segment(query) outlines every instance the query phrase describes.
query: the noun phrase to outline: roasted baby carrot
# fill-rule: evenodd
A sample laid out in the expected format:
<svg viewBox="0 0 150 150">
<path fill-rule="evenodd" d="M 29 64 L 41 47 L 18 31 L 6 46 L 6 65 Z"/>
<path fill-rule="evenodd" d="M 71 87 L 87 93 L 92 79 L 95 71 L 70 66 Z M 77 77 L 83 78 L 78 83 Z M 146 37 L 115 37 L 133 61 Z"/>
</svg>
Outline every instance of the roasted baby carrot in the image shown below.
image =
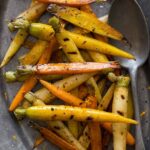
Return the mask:
<svg viewBox="0 0 150 150">
<path fill-rule="evenodd" d="M 88 122 L 89 132 L 91 144 L 91 150 L 102 150 L 102 143 L 101 138 L 102 140 L 101 134 L 101 130 L 100 126 L 98 122 L 90 122 L 89 124 Z M 86 99 L 91 101 L 91 104 L 89 108 L 96 108 L 97 106 L 97 99 L 95 97 L 91 96 L 90 96 Z"/>
<path fill-rule="evenodd" d="M 77 150 L 75 146 L 67 142 L 56 134 L 49 129 L 48 129 L 44 127 L 38 126 L 40 125 L 33 124 L 33 128 L 37 129 L 42 135 L 45 139 L 46 139 L 60 148 L 66 150 Z"/>
<path fill-rule="evenodd" d="M 100 71 L 107 69 L 111 69 L 111 68 L 115 69 L 116 68 L 120 68 L 120 66 L 117 61 L 116 63 L 114 60 L 114 62 L 100 63 L 93 62 L 75 63 L 52 63 L 41 65 L 37 64 L 39 65 L 32 66 L 30 65 L 18 66 L 17 69 L 20 74 L 23 73 L 29 74 L 33 73 L 38 74 L 73 74 L 88 73 Z"/>
<path fill-rule="evenodd" d="M 89 51 L 94 51 L 99 52 L 105 54 L 116 56 L 122 57 L 130 59 L 135 59 L 135 57 L 133 55 L 122 50 L 109 44 L 92 38 L 78 34 L 71 32 L 70 32 L 66 30 L 62 30 L 62 32 L 68 32 L 65 34 L 68 34 L 68 37 L 72 38 L 72 39 L 78 48 L 85 49 Z"/>
<path fill-rule="evenodd" d="M 48 9 L 48 11 L 54 14 L 60 18 L 73 24 L 82 28 L 98 34 L 108 37 L 118 40 L 123 40 L 123 35 L 119 32 L 107 24 L 102 22 L 95 17 L 93 17 L 93 14 L 90 14 L 80 10 L 76 8 L 65 6 L 50 5 Z"/>
<path fill-rule="evenodd" d="M 23 99 L 25 94 L 32 89 L 35 84 L 37 83 L 37 79 L 35 78 L 33 77 L 35 76 L 32 76 L 28 78 L 23 84 L 17 93 L 15 97 L 11 103 L 9 109 L 9 111 L 13 111 L 21 102 Z"/>
<path fill-rule="evenodd" d="M 123 123 L 138 124 L 138 122 L 132 119 L 127 118 L 120 115 L 108 112 L 101 111 L 93 109 L 76 107 L 72 106 L 56 105 L 49 105 L 45 106 L 33 106 L 29 108 L 25 109 L 17 108 L 15 111 L 16 114 L 22 116 L 22 115 L 34 120 L 48 121 L 51 120 L 58 120 L 67 121 L 71 119 L 73 120 L 80 121 L 87 121 L 100 122 L 104 122 Z"/>
<path fill-rule="evenodd" d="M 128 96 L 128 92 L 130 81 L 130 77 L 128 76 L 119 76 L 115 87 L 113 101 L 112 108 L 112 112 L 118 114 L 123 115 L 121 116 L 127 117 L 127 110 Z M 127 124 L 119 123 L 114 123 L 116 124 L 112 124 L 113 132 L 113 142 L 114 150 L 122 149 L 126 149 L 126 142 L 127 128 Z"/>
<path fill-rule="evenodd" d="M 54 85 L 43 80 L 40 80 L 41 84 L 48 89 L 51 93 L 65 102 L 73 106 L 82 106 L 83 105 L 83 101 L 80 99 L 67 92 L 64 91 Z"/>
</svg>

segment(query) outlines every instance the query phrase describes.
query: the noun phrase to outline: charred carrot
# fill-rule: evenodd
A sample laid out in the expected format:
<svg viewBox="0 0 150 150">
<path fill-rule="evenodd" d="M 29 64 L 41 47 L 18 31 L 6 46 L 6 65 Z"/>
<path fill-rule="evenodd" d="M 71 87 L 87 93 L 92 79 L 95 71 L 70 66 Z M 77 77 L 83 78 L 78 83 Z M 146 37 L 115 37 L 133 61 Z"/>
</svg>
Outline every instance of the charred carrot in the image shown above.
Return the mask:
<svg viewBox="0 0 150 150">
<path fill-rule="evenodd" d="M 87 53 L 89 53 L 92 59 L 96 62 L 108 62 L 109 61 L 106 55 L 96 52 L 92 52 L 90 51 Z M 96 17 L 96 14 L 93 12 L 91 7 L 89 6 L 91 5 L 85 5 L 81 7 L 81 10 L 90 14 L 94 16 L 92 17 Z M 102 36 L 97 34 L 94 34 L 94 36 L 96 39 L 107 43 L 108 42 L 107 37 Z M 106 23 L 103 18 L 103 17 L 98 18 L 103 22 L 105 22 Z"/>
<path fill-rule="evenodd" d="M 59 120 L 66 121 L 71 119 L 73 120 L 80 121 L 84 121 L 103 122 L 109 122 L 118 123 L 118 122 L 134 124 L 138 124 L 138 122 L 132 119 L 127 118 L 120 115 L 108 112 L 101 111 L 93 109 L 76 107 L 71 106 L 57 105 L 50 105 L 48 106 L 33 106 L 29 108 L 25 109 L 17 108 L 15 111 L 16 114 L 21 116 L 23 115 L 31 119 L 36 120 L 46 121 L 53 120 Z"/>
<path fill-rule="evenodd" d="M 58 81 L 54 83 L 54 85 L 62 89 L 62 90 L 69 91 L 70 91 L 77 87 L 86 81 L 91 77 L 94 76 L 94 73 L 89 73 L 91 74 L 80 74 L 71 76 Z M 26 96 L 26 99 L 30 100 L 31 99 L 37 99 L 37 98 L 41 100 L 45 103 L 47 104 L 51 102 L 55 97 L 55 96 L 50 93 L 49 90 L 46 89 L 46 88 L 42 88 L 38 90 L 34 93 L 30 92 L 27 93 L 28 96 Z"/>
<path fill-rule="evenodd" d="M 92 38 L 78 34 L 74 33 L 64 30 L 61 31 L 66 32 L 68 32 L 65 34 L 68 34 L 68 37 L 72 38 L 72 39 L 75 43 L 78 48 L 84 49 L 90 51 L 94 51 L 99 52 L 105 54 L 116 56 L 122 57 L 130 59 L 135 59 L 135 58 L 132 54 L 125 52 L 125 51 L 113 46 L 109 44 Z"/>
<path fill-rule="evenodd" d="M 98 122 L 91 122 L 88 124 L 89 130 L 89 132 L 91 144 L 91 150 L 102 150 L 102 143 L 101 138 L 102 140 L 101 133 L 101 129 Z M 89 96 L 88 99 L 90 99 L 91 102 L 92 100 L 92 105 L 91 103 L 90 108 L 96 108 L 97 106 L 97 99 L 94 97 Z"/>
<path fill-rule="evenodd" d="M 71 105 L 76 106 L 82 106 L 83 105 L 83 101 L 80 99 L 67 92 L 64 91 L 54 85 L 43 80 L 40 80 L 41 84 L 48 89 L 51 93 L 65 102 Z"/>
<path fill-rule="evenodd" d="M 37 63 L 39 60 L 42 54 L 47 47 L 48 46 L 48 42 L 40 40 L 38 40 L 32 48 L 24 57 L 20 57 L 19 60 L 19 61 L 21 64 L 22 65 L 33 65 L 37 64 Z"/>
<path fill-rule="evenodd" d="M 99 71 L 106 70 L 104 69 L 116 68 L 120 68 L 119 64 L 116 62 L 101 63 L 89 62 L 85 62 L 83 63 L 53 63 L 41 65 L 32 66 L 30 65 L 18 66 L 17 68 L 18 72 L 22 73 L 31 74 L 29 73 L 42 74 L 72 74 L 89 73 Z"/>
<path fill-rule="evenodd" d="M 19 49 L 27 37 L 28 35 L 27 31 L 20 29 L 17 33 L 10 45 L 2 61 L 0 65 L 0 68 L 6 65 L 14 55 Z"/>
<path fill-rule="evenodd" d="M 31 90 L 36 84 L 37 83 L 37 79 L 33 76 L 32 76 L 28 78 L 24 83 L 16 95 L 11 104 L 9 108 L 9 111 L 13 111 L 20 103 L 23 99 L 25 94 Z M 55 45 L 55 43 L 52 39 L 52 43 L 50 43 L 49 47 L 45 49 L 45 51 L 41 57 L 39 61 L 39 64 L 43 63 L 47 63 L 49 61 L 51 54 L 51 52 Z"/>
<path fill-rule="evenodd" d="M 123 115 L 121 116 L 127 117 L 127 111 L 128 95 L 128 89 L 130 81 L 130 78 L 125 76 L 119 76 L 117 79 L 117 81 L 114 92 L 113 104 L 112 105 L 112 112 L 118 114 Z M 113 134 L 114 142 L 113 141 L 114 146 L 114 150 L 122 149 L 122 150 L 126 149 L 126 140 L 127 128 L 127 124 L 120 123 L 116 123 L 112 125 L 113 130 Z"/>
<path fill-rule="evenodd" d="M 75 146 L 70 144 L 70 143 L 67 142 L 63 139 L 57 135 L 49 129 L 42 127 L 36 124 L 33 124 L 33 128 L 38 129 L 36 130 L 40 130 L 39 131 L 43 136 L 43 137 L 49 141 L 57 146 L 62 149 L 69 150 L 77 150 Z"/>
<path fill-rule="evenodd" d="M 39 2 L 46 3 L 51 3 L 64 5 L 73 6 L 81 6 L 87 4 L 89 4 L 96 1 L 97 0 L 38 0 Z"/>
<path fill-rule="evenodd" d="M 112 38 L 117 40 L 121 40 L 123 39 L 123 35 L 119 32 L 107 24 L 102 22 L 95 17 L 93 17 L 93 14 L 90 14 L 80 10 L 76 8 L 65 6 L 59 6 L 52 4 L 54 5 L 50 5 L 48 9 L 49 12 L 54 13 L 54 14 L 62 19 L 71 23 L 82 28 L 98 34 Z"/>
<path fill-rule="evenodd" d="M 11 103 L 9 109 L 9 111 L 13 111 L 21 102 L 23 99 L 25 94 L 32 89 L 35 84 L 37 83 L 37 79 L 32 76 L 28 78 L 23 84 L 17 93 L 15 97 Z"/>
<path fill-rule="evenodd" d="M 101 131 L 100 126 L 98 122 L 93 122 L 95 123 L 89 123 L 88 128 L 89 126 L 89 131 L 91 143 L 91 150 L 102 150 L 102 144 L 101 139 L 102 139 L 101 135 Z"/>
<path fill-rule="evenodd" d="M 92 100 L 97 98 L 94 97 L 93 99 L 93 95 L 91 99 L 90 97 L 87 102 L 87 99 L 85 102 L 79 98 L 75 96 L 70 93 L 69 93 L 54 85 L 50 83 L 43 80 L 40 80 L 41 84 L 45 87 L 54 95 L 68 104 L 72 105 L 73 106 L 86 107 L 90 107 L 93 102 L 92 101 Z"/>
</svg>

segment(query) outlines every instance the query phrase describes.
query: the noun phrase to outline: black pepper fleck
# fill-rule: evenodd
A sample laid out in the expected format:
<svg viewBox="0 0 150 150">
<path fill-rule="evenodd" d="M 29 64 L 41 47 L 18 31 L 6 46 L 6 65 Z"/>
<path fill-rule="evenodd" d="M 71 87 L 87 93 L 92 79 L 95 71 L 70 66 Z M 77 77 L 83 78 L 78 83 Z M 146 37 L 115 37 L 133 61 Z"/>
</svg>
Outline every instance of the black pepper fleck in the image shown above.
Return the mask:
<svg viewBox="0 0 150 150">
<path fill-rule="evenodd" d="M 125 98 L 124 95 L 121 95 L 121 97 L 124 101 Z"/>
<path fill-rule="evenodd" d="M 68 38 L 64 38 L 64 41 L 69 41 L 69 39 Z"/>
<path fill-rule="evenodd" d="M 77 52 L 66 52 L 69 54 L 77 54 Z"/>
<path fill-rule="evenodd" d="M 94 119 L 91 117 L 87 117 L 86 121 L 87 120 L 88 121 L 92 121 Z"/>
<path fill-rule="evenodd" d="M 56 126 L 54 126 L 55 129 L 60 130 L 60 127 Z"/>
<path fill-rule="evenodd" d="M 70 120 L 74 118 L 74 115 L 71 115 L 70 118 Z"/>
<path fill-rule="evenodd" d="M 124 113 L 118 110 L 117 112 L 119 115 L 124 116 Z"/>
<path fill-rule="evenodd" d="M 51 108 L 51 111 L 54 111 L 54 108 Z"/>
</svg>

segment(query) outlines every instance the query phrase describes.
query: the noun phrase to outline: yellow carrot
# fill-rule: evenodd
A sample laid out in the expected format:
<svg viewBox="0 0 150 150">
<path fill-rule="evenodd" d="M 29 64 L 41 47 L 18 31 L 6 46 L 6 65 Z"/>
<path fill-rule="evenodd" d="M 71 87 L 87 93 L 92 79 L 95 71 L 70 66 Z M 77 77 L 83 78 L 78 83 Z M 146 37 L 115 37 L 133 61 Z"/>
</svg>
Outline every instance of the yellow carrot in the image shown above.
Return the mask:
<svg viewBox="0 0 150 150">
<path fill-rule="evenodd" d="M 84 36 L 70 32 L 66 30 L 62 30 L 62 32 L 66 32 L 71 39 L 72 37 L 72 39 L 75 43 L 78 48 L 84 49 L 92 51 L 96 51 L 104 54 L 112 55 L 126 58 L 131 59 L 135 59 L 135 57 L 133 55 L 126 52 L 122 50 L 111 45 L 101 41 L 96 40 L 92 38 Z"/>
<path fill-rule="evenodd" d="M 98 82 L 98 87 L 100 91 L 100 92 L 102 95 L 106 84 L 106 79 L 102 79 L 102 80 Z"/>
<path fill-rule="evenodd" d="M 25 40 L 28 34 L 27 31 L 25 31 L 21 29 L 17 32 L 17 33 L 15 37 L 9 47 L 6 53 L 2 62 L 1 63 L 0 67 L 2 67 L 6 65 L 13 56 L 18 50 Z"/>
<path fill-rule="evenodd" d="M 107 62 L 108 60 L 108 59 L 105 55 L 92 52 L 88 52 L 90 53 L 92 58 L 93 58 L 94 61 L 99 62 Z M 94 16 L 92 17 L 97 17 L 96 14 L 95 14 L 90 6 L 91 5 L 85 5 L 80 8 L 81 10 L 90 14 Z M 94 34 L 94 37 L 98 40 L 108 43 L 108 38 L 107 37 L 96 34 Z M 104 16 L 103 16 L 98 19 L 105 23 L 107 23 L 106 19 L 103 19 L 106 17 Z M 98 54 L 99 56 L 96 55 Z"/>
<path fill-rule="evenodd" d="M 36 20 L 46 11 L 47 5 L 47 4 L 40 3 L 36 3 L 36 4 L 33 5 L 35 6 L 30 7 L 18 16 L 17 16 L 16 20 L 17 18 L 21 18 L 21 17 L 30 21 L 32 21 Z"/>
<path fill-rule="evenodd" d="M 69 131 L 73 134 L 73 136 L 77 139 L 79 134 L 78 133 L 78 126 L 79 122 L 73 120 L 69 120 L 67 123 Z"/>
<path fill-rule="evenodd" d="M 46 48 L 48 46 L 48 42 L 40 40 L 38 40 L 33 47 L 25 56 L 26 57 L 23 57 L 19 60 L 22 65 L 31 65 L 32 64 L 33 65 L 37 63 L 43 52 Z"/>
<path fill-rule="evenodd" d="M 65 126 L 63 122 L 59 121 L 48 121 L 47 124 L 48 122 L 48 127 L 53 131 L 56 133 L 66 141 L 71 144 L 75 145 L 77 148 L 77 150 L 85 150 L 85 149 L 78 141 L 69 131 L 67 127 Z M 32 103 L 32 105 L 37 106 L 44 106 L 45 104 L 44 102 L 38 99 L 34 100 L 36 99 L 32 99 L 32 100 L 28 102 Z"/>
<path fill-rule="evenodd" d="M 38 38 L 42 40 L 49 41 L 54 37 L 55 32 L 53 28 L 49 25 L 41 23 L 31 23 L 29 29 L 29 33 L 33 36 Z"/>
<path fill-rule="evenodd" d="M 19 30 L 15 36 L 15 37 L 11 43 L 6 53 L 2 62 L 1 63 L 0 67 L 2 67 L 6 65 L 19 49 L 24 42 L 28 35 L 27 31 L 23 30 L 24 29 L 19 29 Z M 17 18 L 22 17 L 28 20 L 32 21 L 38 19 L 43 13 L 46 9 L 47 8 L 47 4 L 36 3 L 38 4 L 34 5 L 34 7 L 31 7 L 24 12 L 22 14 L 18 16 L 19 17 Z"/>
<path fill-rule="evenodd" d="M 98 107 L 99 110 L 105 110 L 108 108 L 108 104 L 109 105 L 111 100 L 112 100 L 114 92 L 115 87 L 115 83 L 113 83 L 109 88 L 104 96 L 101 101 Z"/>
<path fill-rule="evenodd" d="M 101 35 L 109 37 L 114 39 L 121 40 L 123 39 L 123 35 L 107 24 L 100 21 L 97 18 L 90 14 L 82 11 L 76 8 L 64 6 L 61 6 L 51 5 L 48 10 L 53 13 L 57 16 L 73 24 L 90 31 Z"/>
<path fill-rule="evenodd" d="M 138 122 L 132 119 L 127 118 L 120 115 L 108 112 L 101 111 L 93 109 L 76 107 L 71 106 L 59 105 L 51 105 L 47 106 L 33 106 L 29 108 L 25 109 L 17 108 L 15 111 L 16 114 L 21 116 L 23 115 L 31 119 L 45 121 L 54 120 L 58 120 L 67 121 L 71 119 L 73 120 L 80 121 L 87 121 L 100 122 L 104 122 L 123 123 L 138 124 Z"/>
</svg>

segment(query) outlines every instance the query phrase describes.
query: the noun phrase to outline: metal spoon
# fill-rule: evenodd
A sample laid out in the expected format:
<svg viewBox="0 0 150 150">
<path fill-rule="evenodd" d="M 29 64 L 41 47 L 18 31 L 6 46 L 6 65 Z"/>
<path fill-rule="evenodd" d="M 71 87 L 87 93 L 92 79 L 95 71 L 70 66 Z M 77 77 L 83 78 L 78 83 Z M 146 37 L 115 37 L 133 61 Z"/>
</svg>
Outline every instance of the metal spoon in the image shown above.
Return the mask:
<svg viewBox="0 0 150 150">
<path fill-rule="evenodd" d="M 134 60 L 121 59 L 115 58 L 120 61 L 121 65 L 129 70 L 132 81 L 131 80 L 132 86 L 132 90 L 134 102 L 135 116 L 135 120 L 139 121 L 139 125 L 136 126 L 136 142 L 135 149 L 138 150 L 145 150 L 145 147 L 142 134 L 140 116 L 139 106 L 138 102 L 139 102 L 137 91 L 137 74 L 138 68 L 144 64 L 148 57 L 149 51 L 149 35 L 147 23 L 142 11 L 137 1 L 133 0 L 114 0 L 110 10 L 109 21 L 110 25 L 117 29 L 122 33 L 124 34 L 131 44 L 131 48 L 128 46 L 122 43 L 116 42 L 118 41 L 113 41 L 113 44 L 131 53 L 136 57 L 136 61 Z"/>
</svg>

